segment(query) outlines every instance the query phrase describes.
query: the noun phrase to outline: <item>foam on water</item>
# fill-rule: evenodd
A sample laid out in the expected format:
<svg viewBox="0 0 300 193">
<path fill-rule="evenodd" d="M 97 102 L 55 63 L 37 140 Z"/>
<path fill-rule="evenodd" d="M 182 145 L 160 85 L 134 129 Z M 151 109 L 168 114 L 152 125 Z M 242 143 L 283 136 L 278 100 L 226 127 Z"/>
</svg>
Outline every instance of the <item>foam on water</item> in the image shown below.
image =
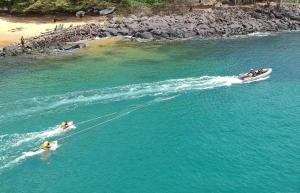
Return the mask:
<svg viewBox="0 0 300 193">
<path fill-rule="evenodd" d="M 26 149 L 39 147 L 40 143 L 45 139 L 50 137 L 54 137 L 65 132 L 57 126 L 53 129 L 49 129 L 41 132 L 35 132 L 23 134 L 1 135 L 5 137 L 0 147 L 0 155 L 6 155 L 0 157 L 1 162 L 0 165 L 0 173 L 2 169 L 7 168 L 12 166 L 29 157 L 32 157 L 40 154 L 44 152 L 44 150 L 30 151 L 24 152 L 24 148 L 20 147 L 25 147 Z M 59 139 L 67 138 L 74 135 L 78 133 L 84 132 L 89 129 L 98 127 L 107 123 L 113 121 L 129 114 L 135 111 L 160 102 L 167 101 L 173 99 L 179 95 L 164 97 L 159 97 L 152 100 L 136 106 L 124 110 L 117 113 L 112 113 L 107 116 L 102 116 L 107 118 L 107 119 L 91 127 L 82 130 L 65 137 Z M 53 141 L 55 142 L 49 150 L 55 151 L 58 146 L 58 141 Z M 67 130 L 69 130 L 77 127 L 74 126 Z M 19 145 L 24 144 L 21 146 Z"/>
<path fill-rule="evenodd" d="M 250 36 L 263 37 L 264 37 L 272 35 L 272 33 L 268 32 L 254 32 L 247 35 Z"/>
<path fill-rule="evenodd" d="M 34 132 L 21 134 L 17 134 L 3 135 L 5 137 L 1 138 L 0 137 L 1 141 L 0 152 L 1 153 L 9 149 L 10 148 L 17 147 L 27 142 L 29 142 L 35 140 L 42 140 L 47 138 L 56 136 L 75 128 L 77 128 L 73 125 L 69 128 L 65 130 L 61 129 L 59 125 L 52 127 L 44 131 L 38 132 Z"/>
<path fill-rule="evenodd" d="M 3 169 L 11 166 L 29 157 L 32 157 L 43 153 L 44 152 L 46 151 L 41 149 L 40 149 L 36 151 L 34 151 L 22 152 L 22 155 L 7 163 L 2 166 L 3 165 L 0 165 L 0 169 Z M 55 151 L 58 147 L 58 143 L 57 141 L 53 141 L 52 143 L 51 141 L 52 145 L 50 149 L 51 151 Z"/>
<path fill-rule="evenodd" d="M 5 120 L 6 121 L 12 120 L 18 116 L 18 119 L 34 115 L 43 112 L 43 113 L 55 111 L 58 107 L 63 108 L 75 108 L 79 106 L 97 103 L 106 103 L 116 101 L 130 100 L 145 97 L 168 96 L 168 95 L 184 93 L 188 91 L 210 89 L 225 86 L 230 86 L 233 84 L 240 84 L 242 81 L 234 76 L 203 76 L 201 77 L 194 77 L 179 79 L 172 79 L 164 81 L 149 83 L 136 84 L 107 88 L 84 91 L 72 92 L 60 95 L 55 95 L 43 97 L 37 97 L 21 100 L 6 104 L 2 104 L 1 108 L 3 112 L 0 118 L 0 122 Z"/>
<path fill-rule="evenodd" d="M 181 79 L 174 79 L 150 83 L 135 84 L 123 86 L 85 91 L 73 92 L 61 95 L 57 95 L 42 97 L 37 97 L 13 102 L 9 104 L 2 104 L 2 108 L 6 109 L 9 113 L 2 115 L 2 119 L 5 118 L 7 119 L 12 116 L 30 115 L 34 115 L 41 112 L 46 113 L 47 111 L 54 110 L 59 107 L 70 107 L 79 106 L 97 103 L 103 103 L 126 100 L 136 99 L 144 97 L 153 97 L 153 100 L 138 107 L 128 110 L 128 112 L 111 113 L 110 116 L 117 116 L 103 122 L 109 122 L 128 114 L 138 109 L 160 102 L 170 100 L 188 91 L 193 91 L 217 88 L 218 87 L 230 86 L 234 84 L 240 84 L 244 82 L 234 76 L 203 76 L 201 77 L 193 77 Z M 0 147 L 0 155 L 1 161 L 0 168 L 5 168 L 11 166 L 28 157 L 34 156 L 40 153 L 36 151 L 26 151 L 26 150 L 38 147 L 42 141 L 48 138 L 57 136 L 65 132 L 58 125 L 39 132 L 33 132 L 21 134 L 6 134 L 0 135 L 1 144 Z M 267 79 L 269 77 L 264 77 L 264 78 L 244 83 L 248 83 Z M 13 104 L 17 110 L 10 111 L 8 110 Z M 27 107 L 24 111 L 21 104 L 25 104 Z"/>
<path fill-rule="evenodd" d="M 265 80 L 271 77 L 269 76 L 265 76 L 267 77 L 264 77 L 257 79 L 245 81 L 243 83 L 247 84 L 248 83 L 256 82 Z"/>
<path fill-rule="evenodd" d="M 40 143 L 44 140 L 48 138 L 58 136 L 72 129 L 77 128 L 73 125 L 72 127 L 66 130 L 62 130 L 59 126 L 52 127 L 46 130 L 38 132 L 34 132 L 19 134 L 6 134 L 1 136 L 0 153 L 1 162 L 0 164 L 0 168 L 3 168 L 9 166 L 13 163 L 17 163 L 19 161 L 36 154 L 29 152 L 25 154 L 24 153 L 20 156 L 17 155 L 20 155 L 25 149 L 26 148 L 34 148 L 39 147 Z M 16 161 L 11 161 L 14 160 Z"/>
</svg>

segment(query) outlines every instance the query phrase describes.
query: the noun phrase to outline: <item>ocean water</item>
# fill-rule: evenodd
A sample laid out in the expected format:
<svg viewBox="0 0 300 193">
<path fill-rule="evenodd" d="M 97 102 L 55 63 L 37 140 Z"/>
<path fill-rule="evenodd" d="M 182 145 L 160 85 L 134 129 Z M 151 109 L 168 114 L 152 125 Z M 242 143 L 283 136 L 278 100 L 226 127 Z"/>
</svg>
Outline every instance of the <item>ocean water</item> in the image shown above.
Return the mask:
<svg viewBox="0 0 300 193">
<path fill-rule="evenodd" d="M 233 193 L 300 193 L 300 185 L 300 36 L 299 32 L 265 36 L 255 35 L 251 37 L 215 40 L 194 40 L 160 43 L 140 43 L 125 41 L 105 41 L 94 42 L 85 50 L 68 57 L 56 57 L 46 60 L 6 59 L 0 61 L 0 193 L 29 193 L 40 192 L 63 193 L 101 192 L 114 193 Z M 272 75 L 266 79 L 244 84 L 235 77 L 240 73 L 259 67 L 269 67 L 273 69 Z M 53 151 L 39 152 L 38 148 L 44 140 L 57 141 L 59 145 Z M 63 132 L 55 127 L 63 120 L 73 120 L 77 128 Z"/>
</svg>

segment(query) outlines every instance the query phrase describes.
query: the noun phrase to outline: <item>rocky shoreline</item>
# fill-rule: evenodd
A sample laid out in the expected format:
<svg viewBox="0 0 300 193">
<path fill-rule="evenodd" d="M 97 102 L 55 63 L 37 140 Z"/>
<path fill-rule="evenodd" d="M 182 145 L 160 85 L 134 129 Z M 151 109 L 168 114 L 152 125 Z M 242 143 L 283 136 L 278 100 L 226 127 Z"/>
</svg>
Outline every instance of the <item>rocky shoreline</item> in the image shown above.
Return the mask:
<svg viewBox="0 0 300 193">
<path fill-rule="evenodd" d="M 171 40 L 196 37 L 200 38 L 221 37 L 227 37 L 239 35 L 244 35 L 256 32 L 274 32 L 296 30 L 300 30 L 300 6 L 292 5 L 282 5 L 280 9 L 275 6 L 267 7 L 263 6 L 247 7 L 240 8 L 238 7 L 232 7 L 215 9 L 197 10 L 183 15 L 151 16 L 146 16 L 142 14 L 138 15 L 132 15 L 125 18 L 116 16 L 109 19 L 104 23 L 92 23 L 79 26 L 64 28 L 42 34 L 36 37 L 26 39 L 24 44 L 16 43 L 4 48 L 0 52 L 0 56 L 14 56 L 19 55 L 46 54 L 86 47 L 84 43 L 75 43 L 81 40 L 119 36 L 128 37 L 132 39 L 142 39 L 155 41 L 158 40 Z"/>
</svg>

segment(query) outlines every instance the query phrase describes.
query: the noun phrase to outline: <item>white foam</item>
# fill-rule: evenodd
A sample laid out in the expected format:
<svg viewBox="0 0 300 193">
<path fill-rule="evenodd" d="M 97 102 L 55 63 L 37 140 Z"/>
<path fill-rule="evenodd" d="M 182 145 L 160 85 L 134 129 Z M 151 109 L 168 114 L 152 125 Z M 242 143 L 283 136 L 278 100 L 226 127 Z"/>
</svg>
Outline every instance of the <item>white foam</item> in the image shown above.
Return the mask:
<svg viewBox="0 0 300 193">
<path fill-rule="evenodd" d="M 41 154 L 47 150 L 40 149 L 36 151 L 34 151 L 22 152 L 21 156 L 16 157 L 16 158 L 11 161 L 8 162 L 1 166 L 0 164 L 0 169 L 2 169 L 7 168 L 12 166 L 29 157 L 31 157 Z M 55 151 L 58 147 L 58 142 L 56 141 L 52 141 L 54 142 L 50 142 L 51 146 L 50 150 L 53 151 Z"/>
<path fill-rule="evenodd" d="M 19 146 L 27 142 L 29 142 L 35 140 L 41 141 L 47 138 L 57 136 L 63 133 L 72 130 L 70 129 L 74 129 L 77 127 L 73 124 L 68 124 L 70 125 L 67 129 L 63 129 L 58 125 L 44 131 L 38 132 L 33 132 L 21 134 L 16 134 L 4 135 L 4 136 L 1 140 L 0 153 L 6 151 L 10 148 L 18 147 Z M 3 138 L 6 137 L 7 139 Z"/>
<path fill-rule="evenodd" d="M 9 134 L 1 135 L 0 151 L 0 155 L 4 155 L 0 157 L 1 162 L 0 163 L 0 168 L 6 167 L 8 163 L 12 164 L 32 155 L 32 156 L 38 153 L 36 151 L 35 153 L 29 152 L 25 153 L 27 154 L 22 154 L 22 156 L 16 157 L 16 156 L 20 155 L 23 150 L 24 152 L 24 148 L 36 148 L 36 146 L 39 146 L 42 141 L 48 138 L 57 136 L 69 131 L 77 127 L 73 124 L 72 123 L 71 125 L 69 121 L 70 126 L 66 129 L 63 129 L 58 125 L 54 127 L 48 129 L 44 131 L 38 132 L 33 132 L 21 134 Z M 14 161 L 10 161 L 14 159 L 16 160 Z"/>
<path fill-rule="evenodd" d="M 254 36 L 259 37 L 263 37 L 272 35 L 272 33 L 268 32 L 254 32 L 247 35 L 250 36 Z"/>
<path fill-rule="evenodd" d="M 73 92 L 60 95 L 55 95 L 43 97 L 34 97 L 34 98 L 17 101 L 3 106 L 4 112 L 0 118 L 0 121 L 6 120 L 7 122 L 10 118 L 31 116 L 38 113 L 43 112 L 45 113 L 60 108 L 75 108 L 79 106 L 97 103 L 106 103 L 114 101 L 130 100 L 150 96 L 154 97 L 157 96 L 167 96 L 167 95 L 185 92 L 193 90 L 201 90 L 224 86 L 241 83 L 240 80 L 233 76 L 204 76 L 200 77 L 194 77 L 179 79 L 174 79 L 150 83 L 135 84 L 116 87 L 99 89 L 85 91 Z M 23 108 L 25 104 L 27 108 Z M 14 106 L 14 108 L 10 107 Z"/>
<path fill-rule="evenodd" d="M 245 84 L 254 82 L 266 80 L 267 79 L 271 77 L 269 76 L 265 76 L 267 77 L 264 77 L 257 79 L 245 81 L 242 83 L 246 83 Z"/>
</svg>

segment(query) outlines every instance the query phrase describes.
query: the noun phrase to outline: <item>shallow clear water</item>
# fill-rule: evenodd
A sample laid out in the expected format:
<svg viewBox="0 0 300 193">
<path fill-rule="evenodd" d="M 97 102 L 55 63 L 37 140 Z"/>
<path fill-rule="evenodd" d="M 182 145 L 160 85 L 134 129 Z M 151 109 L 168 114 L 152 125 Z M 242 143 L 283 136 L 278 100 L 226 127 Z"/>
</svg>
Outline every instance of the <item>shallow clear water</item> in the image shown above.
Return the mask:
<svg viewBox="0 0 300 193">
<path fill-rule="evenodd" d="M 299 129 L 300 99 L 300 32 L 279 34 L 274 36 L 215 40 L 196 40 L 162 43 L 111 42 L 107 45 L 103 43 L 64 59 L 58 58 L 45 61 L 0 61 L 0 192 L 20 193 L 24 192 L 74 192 L 108 192 L 112 193 L 169 192 L 232 192 L 289 193 L 300 192 L 300 133 Z M 235 76 L 250 69 L 251 68 L 270 67 L 274 70 L 272 76 L 265 80 L 244 84 L 237 80 Z M 36 155 L 33 153 L 45 139 L 58 141 L 59 145 L 57 150 Z M 77 128 L 63 133 L 54 129 L 62 120 L 72 120 L 77 124 Z"/>
</svg>

